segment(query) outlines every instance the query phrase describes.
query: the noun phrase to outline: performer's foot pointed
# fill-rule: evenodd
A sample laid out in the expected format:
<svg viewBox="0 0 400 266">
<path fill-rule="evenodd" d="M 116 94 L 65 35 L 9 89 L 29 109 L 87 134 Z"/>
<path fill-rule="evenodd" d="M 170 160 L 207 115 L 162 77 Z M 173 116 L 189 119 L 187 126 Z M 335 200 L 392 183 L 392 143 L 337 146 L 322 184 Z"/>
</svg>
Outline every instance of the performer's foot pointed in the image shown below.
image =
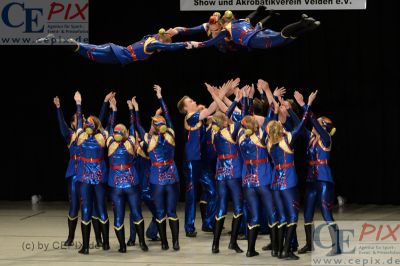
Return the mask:
<svg viewBox="0 0 400 266">
<path fill-rule="evenodd" d="M 41 43 L 48 42 L 53 38 L 55 38 L 54 34 L 50 34 L 52 33 L 48 34 L 47 36 L 40 38 L 36 40 L 35 39 L 35 43 Z"/>
</svg>

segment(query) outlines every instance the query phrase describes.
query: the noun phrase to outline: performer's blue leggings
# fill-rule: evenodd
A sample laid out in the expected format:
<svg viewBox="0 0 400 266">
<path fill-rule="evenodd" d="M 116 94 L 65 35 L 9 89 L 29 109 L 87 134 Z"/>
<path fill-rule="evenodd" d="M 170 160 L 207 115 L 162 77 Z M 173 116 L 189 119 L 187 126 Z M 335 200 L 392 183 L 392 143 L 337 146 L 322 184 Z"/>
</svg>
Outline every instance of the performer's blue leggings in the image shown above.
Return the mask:
<svg viewBox="0 0 400 266">
<path fill-rule="evenodd" d="M 332 209 L 334 205 L 334 184 L 330 182 L 320 181 L 315 181 L 311 182 L 307 182 L 306 185 L 304 217 L 305 223 L 313 223 L 314 212 L 317 201 L 320 206 L 321 212 L 324 220 L 329 223 L 334 221 L 333 215 L 332 213 Z"/>
<path fill-rule="evenodd" d="M 206 211 L 205 215 L 205 219 L 203 222 L 203 228 L 213 228 L 215 223 L 215 216 L 217 212 L 217 195 L 216 188 L 215 175 L 216 159 L 204 162 L 203 161 L 203 166 L 202 173 L 200 181 L 201 181 L 202 188 L 201 201 L 207 203 Z"/>
<path fill-rule="evenodd" d="M 94 216 L 93 210 L 97 208 L 98 216 L 99 220 L 104 223 L 108 220 L 108 216 L 106 208 L 106 197 L 105 199 L 106 191 L 105 186 L 103 183 L 95 185 L 79 182 L 80 189 L 81 207 L 81 216 L 82 221 L 86 223 L 90 221 L 92 216 Z"/>
<path fill-rule="evenodd" d="M 114 216 L 114 228 L 120 229 L 124 223 L 125 211 L 125 203 L 128 202 L 128 203 L 133 220 L 134 223 L 140 223 L 143 219 L 141 211 L 140 190 L 139 185 L 131 187 L 127 188 L 111 188 L 111 198 L 113 206 Z"/>
<path fill-rule="evenodd" d="M 67 178 L 68 193 L 69 201 L 69 214 L 68 214 L 70 219 L 75 219 L 78 215 L 80 202 L 79 201 L 79 186 L 80 182 L 77 182 L 77 178 L 76 175 Z"/>
<path fill-rule="evenodd" d="M 184 175 L 186 179 L 185 210 L 185 232 L 194 232 L 195 230 L 196 207 L 196 203 L 197 187 L 201 178 L 202 172 L 202 163 L 199 159 L 194 161 L 186 161 L 184 164 Z"/>
<path fill-rule="evenodd" d="M 120 64 L 120 62 L 111 47 L 110 44 L 94 45 L 92 44 L 80 43 L 79 54 L 88 59 L 95 62 L 99 63 Z M 122 47 L 120 48 L 124 49 L 128 48 Z"/>
<path fill-rule="evenodd" d="M 283 190 L 277 190 L 273 191 L 273 197 L 276 208 L 278 212 L 279 224 L 283 224 L 287 222 L 288 224 L 297 223 L 298 219 L 299 201 L 297 187 L 287 189 Z"/>
<path fill-rule="evenodd" d="M 233 207 L 233 212 L 235 216 L 237 216 L 243 213 L 243 199 L 241 183 L 241 178 L 235 178 L 227 180 L 221 181 L 217 180 L 216 184 L 217 188 L 217 209 L 218 209 L 216 217 L 219 219 L 227 214 L 228 200 L 228 194 L 230 193 L 232 199 Z"/>
<path fill-rule="evenodd" d="M 274 47 L 283 45 L 289 43 L 293 39 L 289 39 L 282 37 L 280 32 L 276 32 L 269 29 L 265 29 L 261 31 L 260 31 L 253 36 L 250 40 L 248 44 L 249 48 L 266 49 Z"/>
<path fill-rule="evenodd" d="M 271 192 L 267 186 L 261 186 L 253 188 L 244 187 L 244 193 L 246 201 L 247 206 L 249 211 L 249 227 L 256 226 L 256 225 L 260 226 L 261 219 L 260 214 L 262 214 L 262 208 L 266 211 L 268 223 L 272 225 L 277 222 L 276 211 L 273 202 L 273 197 Z"/>
<path fill-rule="evenodd" d="M 151 189 L 152 197 L 154 200 L 156 211 L 156 218 L 160 223 L 165 217 L 177 219 L 176 208 L 179 196 L 179 183 L 174 184 L 165 185 L 151 184 Z"/>
</svg>

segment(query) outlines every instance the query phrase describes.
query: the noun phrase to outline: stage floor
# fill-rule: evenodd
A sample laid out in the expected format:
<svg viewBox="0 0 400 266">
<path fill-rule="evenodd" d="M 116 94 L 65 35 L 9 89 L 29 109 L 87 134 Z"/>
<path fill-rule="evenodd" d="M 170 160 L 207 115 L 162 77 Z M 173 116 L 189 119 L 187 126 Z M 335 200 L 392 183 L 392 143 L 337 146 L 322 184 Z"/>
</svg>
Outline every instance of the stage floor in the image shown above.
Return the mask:
<svg viewBox="0 0 400 266">
<path fill-rule="evenodd" d="M 80 255 L 75 247 L 66 248 L 61 246 L 67 235 L 67 202 L 43 202 L 37 205 L 33 205 L 29 202 L 11 202 L 1 201 L 0 206 L 0 265 L 94 265 L 98 266 L 105 265 L 204 265 L 310 265 L 311 254 L 301 255 L 299 261 L 287 261 L 279 260 L 270 256 L 270 252 L 262 252 L 261 247 L 269 241 L 269 236 L 263 235 L 259 237 L 255 249 L 260 252 L 260 257 L 246 258 L 245 253 L 237 254 L 227 248 L 229 237 L 227 232 L 230 227 L 231 217 L 229 213 L 221 239 L 220 254 L 211 254 L 212 233 L 201 232 L 200 217 L 198 212 L 196 223 L 198 234 L 196 238 L 187 238 L 184 233 L 183 225 L 184 217 L 184 205 L 180 202 L 178 215 L 181 220 L 180 229 L 180 240 L 181 250 L 177 252 L 172 250 L 171 235 L 168 227 L 167 232 L 171 250 L 161 251 L 160 242 L 147 241 L 150 250 L 146 253 L 142 252 L 138 246 L 128 247 L 127 253 L 122 254 L 117 251 L 118 245 L 112 225 L 113 219 L 111 205 L 108 209 L 111 223 L 110 230 L 110 242 L 111 248 L 108 252 L 100 249 L 91 249 L 89 255 Z M 354 205 L 346 205 L 340 209 L 336 208 L 334 215 L 338 222 L 348 220 L 400 220 L 400 206 Z M 302 214 L 300 214 L 298 234 L 299 243 L 301 247 L 305 242 Z M 147 226 L 151 216 L 145 207 L 143 214 Z M 76 233 L 76 241 L 81 242 L 80 226 L 78 225 Z M 247 250 L 247 241 L 239 241 L 239 245 L 243 250 Z M 318 211 L 314 220 L 322 219 Z M 129 231 L 128 226 L 126 226 L 126 234 L 128 239 Z M 93 229 L 90 237 L 93 242 Z M 125 226 L 130 223 L 126 219 Z"/>
</svg>

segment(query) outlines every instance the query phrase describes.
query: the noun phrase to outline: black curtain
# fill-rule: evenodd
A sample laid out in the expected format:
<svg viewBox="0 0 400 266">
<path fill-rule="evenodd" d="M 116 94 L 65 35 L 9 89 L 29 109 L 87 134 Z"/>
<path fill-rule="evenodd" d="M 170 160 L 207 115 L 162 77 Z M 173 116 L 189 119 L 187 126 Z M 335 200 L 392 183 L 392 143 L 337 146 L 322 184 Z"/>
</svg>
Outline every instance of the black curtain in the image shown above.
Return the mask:
<svg viewBox="0 0 400 266">
<path fill-rule="evenodd" d="M 84 113 L 98 115 L 100 107 L 106 93 L 111 90 L 117 92 L 118 108 L 118 122 L 128 123 L 126 100 L 136 94 L 140 105 L 142 121 L 148 127 L 150 117 L 159 106 L 152 88 L 153 83 L 161 85 L 177 131 L 176 161 L 180 169 L 183 161 L 183 116 L 177 112 L 176 103 L 184 95 L 189 95 L 201 103 L 210 103 L 210 99 L 203 82 L 220 85 L 228 79 L 240 77 L 243 84 L 256 83 L 258 78 L 266 79 L 272 87 L 285 86 L 288 90 L 288 96 L 292 97 L 294 90 L 299 90 L 306 95 L 317 88 L 320 92 L 313 108 L 316 114 L 331 117 L 338 131 L 334 136 L 331 166 L 336 180 L 336 194 L 344 196 L 352 203 L 400 204 L 400 180 L 397 163 L 399 116 L 399 57 L 398 46 L 395 40 L 399 34 L 395 1 L 369 1 L 367 10 L 311 11 L 307 14 L 322 21 L 321 27 L 284 47 L 267 50 L 224 54 L 217 52 L 214 48 L 160 53 L 144 62 L 138 62 L 125 66 L 95 64 L 62 47 L 0 46 L 1 74 L 1 97 L 3 105 L 2 134 L 2 170 L 0 192 L 0 200 L 27 200 L 33 194 L 41 194 L 45 200 L 65 200 L 67 191 L 64 176 L 68 158 L 68 152 L 57 125 L 55 108 L 52 102 L 54 96 L 59 95 L 66 120 L 70 118 L 75 109 L 73 98 L 74 91 L 81 90 Z M 179 1 L 90 1 L 90 42 L 97 44 L 111 42 L 127 46 L 146 35 L 157 32 L 160 27 L 168 28 L 175 26 L 195 26 L 205 22 L 212 12 L 179 12 Z M 281 11 L 281 16 L 270 22 L 269 28 L 279 31 L 283 26 L 300 18 L 302 11 Z M 299 139 L 296 149 L 300 188 L 304 186 L 306 169 L 304 140 Z M 248 12 L 234 12 L 239 17 L 245 17 Z M 195 36 L 195 40 L 204 40 L 207 36 Z M 181 174 L 181 187 L 184 192 L 184 179 Z"/>
</svg>

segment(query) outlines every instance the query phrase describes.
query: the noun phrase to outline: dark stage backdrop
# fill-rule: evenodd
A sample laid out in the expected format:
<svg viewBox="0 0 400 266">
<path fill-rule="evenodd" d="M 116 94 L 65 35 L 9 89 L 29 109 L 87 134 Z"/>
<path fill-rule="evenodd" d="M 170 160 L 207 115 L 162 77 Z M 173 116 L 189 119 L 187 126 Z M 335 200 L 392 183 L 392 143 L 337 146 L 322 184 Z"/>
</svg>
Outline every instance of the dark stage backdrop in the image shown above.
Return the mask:
<svg viewBox="0 0 400 266">
<path fill-rule="evenodd" d="M 65 49 L 58 47 L 0 47 L 1 79 L 1 96 L 3 108 L 2 131 L 2 158 L 0 200 L 28 200 L 32 194 L 41 194 L 45 200 L 67 200 L 67 191 L 64 176 L 68 158 L 68 151 L 58 127 L 55 108 L 52 102 L 54 96 L 59 95 L 67 121 L 74 111 L 73 95 L 75 90 L 80 90 L 83 96 L 83 110 L 86 115 L 93 114 L 98 115 L 100 107 L 106 93 L 111 90 L 117 91 L 118 108 L 118 122 L 128 123 L 126 100 L 136 94 L 140 105 L 142 121 L 148 125 L 150 117 L 158 107 L 158 102 L 152 89 L 153 84 L 160 84 L 172 115 L 177 134 L 176 160 L 180 170 L 183 159 L 183 117 L 177 112 L 176 103 L 185 93 L 202 103 L 210 103 L 210 99 L 203 82 L 220 85 L 226 80 L 240 76 L 243 84 L 256 83 L 258 78 L 266 79 L 272 87 L 285 85 L 291 98 L 296 88 L 306 95 L 317 88 L 320 92 L 313 108 L 317 115 L 326 115 L 333 120 L 338 130 L 334 138 L 331 164 L 336 182 L 336 193 L 344 196 L 351 202 L 361 203 L 400 204 L 400 182 L 398 157 L 399 141 L 399 60 L 398 43 L 393 40 L 399 35 L 399 23 L 394 1 L 368 1 L 368 10 L 350 11 L 315 11 L 307 13 L 323 22 L 319 29 L 282 48 L 231 54 L 221 54 L 212 48 L 199 50 L 188 50 L 154 55 L 150 60 L 125 66 L 103 65 L 92 63 Z M 179 12 L 179 1 L 90 1 L 90 41 L 97 44 L 112 42 L 127 46 L 148 34 L 157 32 L 160 27 L 193 26 L 204 23 L 213 12 Z M 270 29 L 279 30 L 286 24 L 298 20 L 302 11 L 281 11 L 281 16 L 270 23 Z M 305 143 L 299 138 L 296 149 L 300 188 L 304 187 L 305 171 Z M 249 12 L 235 12 L 238 17 L 243 17 Z M 198 35 L 197 40 L 207 38 Z M 180 191 L 185 192 L 183 182 Z"/>
</svg>

